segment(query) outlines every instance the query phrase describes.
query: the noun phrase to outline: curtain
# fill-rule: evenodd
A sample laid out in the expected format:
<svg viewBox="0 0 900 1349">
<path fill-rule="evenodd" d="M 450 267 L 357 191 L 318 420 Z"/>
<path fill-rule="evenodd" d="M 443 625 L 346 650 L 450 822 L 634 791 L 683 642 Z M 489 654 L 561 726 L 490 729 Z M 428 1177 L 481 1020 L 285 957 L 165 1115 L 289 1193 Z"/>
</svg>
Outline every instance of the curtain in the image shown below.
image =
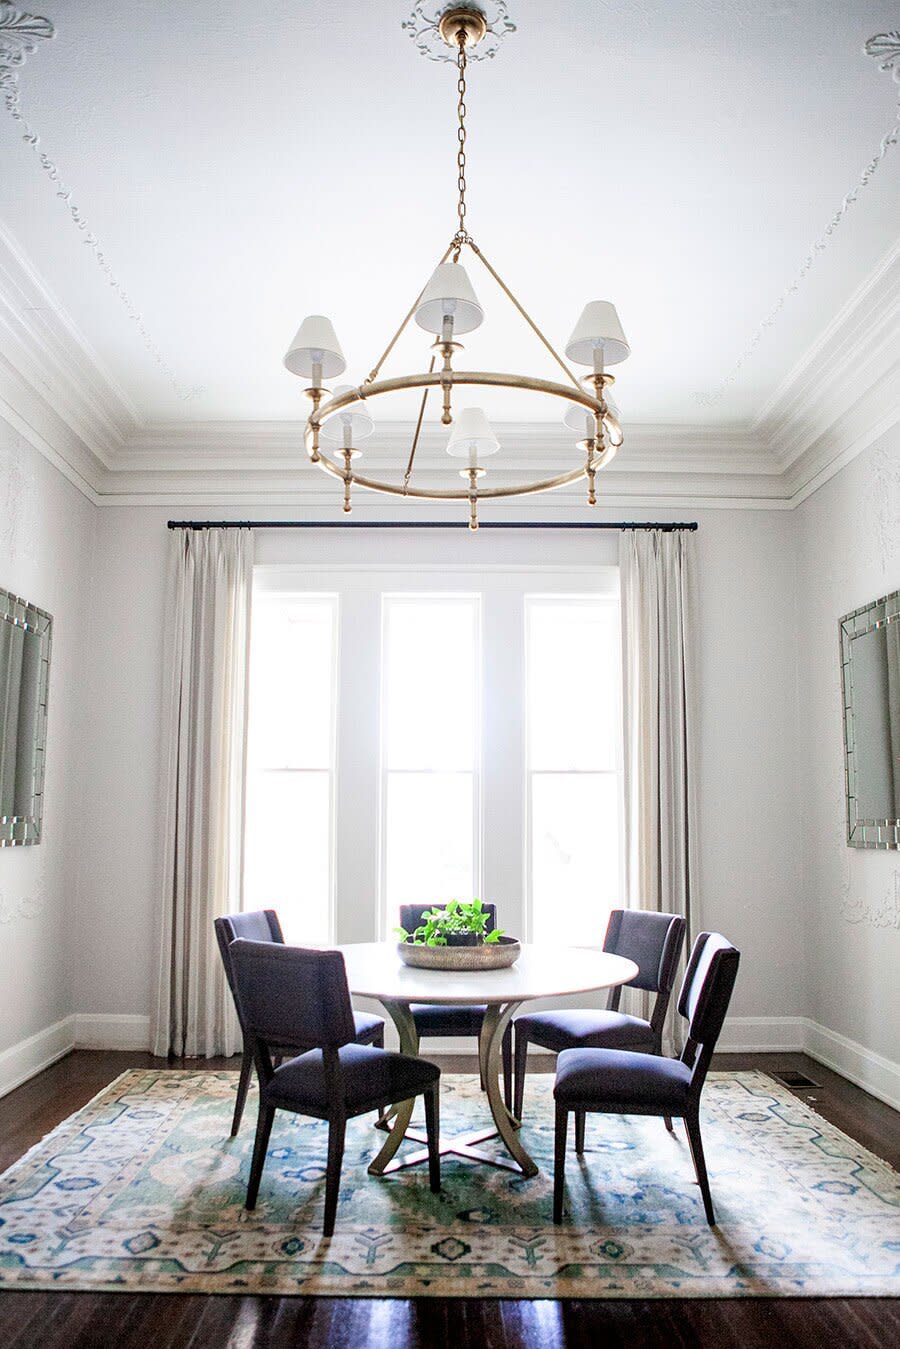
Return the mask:
<svg viewBox="0 0 900 1349">
<path fill-rule="evenodd" d="M 693 550 L 694 537 L 691 531 L 629 530 L 620 535 L 620 576 L 622 607 L 624 683 L 626 887 L 630 907 L 680 914 L 687 919 L 687 950 L 692 940 L 691 911 L 696 885 L 696 832 L 694 799 L 696 777 L 693 660 L 694 645 Z M 681 1019 L 676 1013 L 677 982 L 664 1037 L 668 1053 L 681 1048 Z M 639 1014 L 647 1016 L 647 995 L 629 991 L 632 1004 L 639 1003 Z"/>
<path fill-rule="evenodd" d="M 241 1039 L 215 939 L 213 918 L 241 908 L 245 745 L 253 543 L 250 530 L 238 529 L 175 530 L 171 532 L 168 604 L 166 619 L 162 791 L 162 919 L 152 1043 L 153 1053 L 195 1056 L 231 1055 L 240 1049 Z"/>
</svg>

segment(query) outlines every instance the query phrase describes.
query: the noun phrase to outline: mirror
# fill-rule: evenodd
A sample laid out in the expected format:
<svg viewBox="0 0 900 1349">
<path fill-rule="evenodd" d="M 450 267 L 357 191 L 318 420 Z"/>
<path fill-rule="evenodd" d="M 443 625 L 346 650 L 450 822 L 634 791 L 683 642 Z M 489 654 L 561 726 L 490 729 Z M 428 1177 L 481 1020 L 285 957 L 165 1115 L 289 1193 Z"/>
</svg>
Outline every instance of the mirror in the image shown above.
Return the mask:
<svg viewBox="0 0 900 1349">
<path fill-rule="evenodd" d="M 4 590 L 0 590 L 0 763 L 0 847 L 38 844 L 41 839 L 45 750 L 52 620 L 49 614 Z"/>
<path fill-rule="evenodd" d="M 840 623 L 848 833 L 848 843 L 856 848 L 900 848 L 900 590 L 848 614 Z"/>
</svg>

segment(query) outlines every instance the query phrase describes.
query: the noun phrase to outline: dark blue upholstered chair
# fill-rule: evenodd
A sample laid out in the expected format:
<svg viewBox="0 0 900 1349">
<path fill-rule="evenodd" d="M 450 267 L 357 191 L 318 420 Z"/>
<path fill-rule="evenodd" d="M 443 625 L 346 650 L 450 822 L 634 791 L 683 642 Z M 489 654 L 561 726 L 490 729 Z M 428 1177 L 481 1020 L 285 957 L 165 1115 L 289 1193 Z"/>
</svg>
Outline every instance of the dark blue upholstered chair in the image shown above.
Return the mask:
<svg viewBox="0 0 900 1349">
<path fill-rule="evenodd" d="M 239 938 L 256 941 L 268 941 L 284 945 L 282 930 L 276 913 L 272 909 L 237 913 L 214 919 L 214 925 L 227 980 L 233 997 L 243 1036 L 243 1050 L 239 1081 L 231 1131 L 231 1136 L 236 1136 L 239 1130 L 253 1067 L 253 1056 L 241 1010 L 236 997 L 233 971 L 229 951 L 230 943 Z M 355 1038 L 358 1043 L 384 1047 L 384 1020 L 378 1016 L 354 1013 L 356 1031 Z M 293 1052 L 293 1046 L 286 1045 L 275 1051 L 277 1058 Z"/>
<path fill-rule="evenodd" d="M 676 915 L 640 910 L 615 909 L 611 912 L 603 949 L 634 961 L 640 972 L 627 986 L 656 993 L 650 1021 L 620 1012 L 621 987 L 610 990 L 606 1010 L 581 1009 L 544 1011 L 521 1015 L 515 1019 L 515 1089 L 513 1113 L 518 1120 L 522 1117 L 524 1087 L 529 1043 L 534 1043 L 557 1053 L 570 1048 L 605 1048 L 661 1054 L 661 1038 L 685 936 L 685 919 Z M 583 1146 L 584 1118 L 580 1117 L 575 1120 L 579 1143 Z"/>
<path fill-rule="evenodd" d="M 246 1199 L 247 1210 L 255 1207 L 275 1111 L 280 1109 L 329 1121 L 323 1232 L 330 1237 L 334 1229 L 347 1120 L 374 1109 L 383 1113 L 390 1105 L 424 1095 L 431 1192 L 440 1192 L 438 1101 L 440 1068 L 426 1060 L 358 1044 L 343 955 L 338 951 L 308 950 L 276 943 L 237 940 L 230 947 L 236 989 L 259 1077 L 260 1099 L 255 1142 Z M 272 1055 L 287 1044 L 302 1052 L 275 1067 Z"/>
<path fill-rule="evenodd" d="M 721 934 L 704 932 L 695 941 L 679 997 L 678 1012 L 689 1022 L 685 1047 L 679 1059 L 621 1050 L 592 1048 L 564 1050 L 558 1057 L 555 1087 L 555 1148 L 553 1222 L 562 1222 L 565 1155 L 569 1112 L 591 1112 L 684 1118 L 696 1175 L 709 1225 L 716 1224 L 700 1132 L 699 1114 L 701 1094 L 716 1043 L 728 1009 L 739 966 L 740 954 Z M 576 1151 L 583 1151 L 583 1140 L 576 1140 Z"/>
<path fill-rule="evenodd" d="M 420 1040 L 425 1038 L 442 1036 L 479 1037 L 486 1009 L 484 1004 L 452 1006 L 425 1004 L 413 1004 L 410 1008 Z M 502 1042 L 502 1067 L 506 1108 L 512 1108 L 512 1027 L 508 1026 Z M 421 925 L 423 913 L 437 906 L 432 904 L 406 904 L 400 906 L 400 925 L 410 934 Z M 496 925 L 496 905 L 486 904 L 482 907 L 487 914 L 486 931 L 492 931 Z"/>
</svg>

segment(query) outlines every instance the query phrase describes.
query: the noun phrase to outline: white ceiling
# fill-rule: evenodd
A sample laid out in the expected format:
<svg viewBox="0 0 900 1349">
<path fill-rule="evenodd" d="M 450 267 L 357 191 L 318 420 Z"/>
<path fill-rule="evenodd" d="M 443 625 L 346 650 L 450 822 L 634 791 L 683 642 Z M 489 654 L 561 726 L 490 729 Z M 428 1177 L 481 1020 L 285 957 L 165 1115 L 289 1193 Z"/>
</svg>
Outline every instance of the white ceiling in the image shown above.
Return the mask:
<svg viewBox="0 0 900 1349">
<path fill-rule="evenodd" d="M 20 107 L 142 320 L 142 335 L 13 118 L 0 111 L 0 218 L 143 422 L 297 419 L 305 414 L 300 384 L 281 368 L 282 351 L 305 312 L 332 316 L 349 361 L 348 377 L 362 379 L 454 231 L 454 71 L 421 58 L 400 26 L 413 0 L 350 0 L 342 4 L 195 0 L 179 5 L 140 0 L 112 8 L 99 0 L 17 0 L 53 21 L 56 40 L 39 42 L 19 73 Z M 601 0 L 563 5 L 508 0 L 518 30 L 470 74 L 469 223 L 474 237 L 552 338 L 562 346 L 585 300 L 603 296 L 617 303 L 634 355 L 616 371 L 624 422 L 748 427 L 790 371 L 896 240 L 900 215 L 900 148 L 888 156 L 733 380 L 728 377 L 895 119 L 898 87 L 862 49 L 866 38 L 898 26 L 897 4 L 817 0 L 774 0 L 747 5 L 694 0 Z M 471 272 L 488 320 L 465 344 L 472 364 L 552 374 L 547 358 L 473 260 Z M 556 408 L 497 397 L 485 405 L 499 419 L 555 420 Z M 428 338 L 416 329 L 393 369 L 426 367 Z"/>
</svg>

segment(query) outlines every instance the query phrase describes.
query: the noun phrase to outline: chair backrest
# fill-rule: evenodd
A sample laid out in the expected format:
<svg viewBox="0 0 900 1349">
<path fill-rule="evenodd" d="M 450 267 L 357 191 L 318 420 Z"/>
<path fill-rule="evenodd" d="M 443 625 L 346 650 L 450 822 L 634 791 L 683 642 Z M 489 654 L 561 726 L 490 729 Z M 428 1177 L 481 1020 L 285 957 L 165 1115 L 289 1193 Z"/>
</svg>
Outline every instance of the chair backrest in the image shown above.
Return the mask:
<svg viewBox="0 0 900 1349">
<path fill-rule="evenodd" d="M 685 936 L 685 918 L 676 915 L 651 911 L 615 909 L 611 912 L 603 949 L 636 962 L 639 968 L 638 974 L 627 986 L 668 995 L 672 991 L 678 962 Z"/>
<path fill-rule="evenodd" d="M 678 1012 L 689 1021 L 687 1042 L 681 1058 L 694 1066 L 695 1077 L 704 1077 L 725 1019 L 735 983 L 740 959 L 740 952 L 719 933 L 703 932 L 696 938 L 679 995 Z"/>
<path fill-rule="evenodd" d="M 239 938 L 260 942 L 267 941 L 283 944 L 284 940 L 279 920 L 274 910 L 258 910 L 231 914 L 214 919 L 214 928 L 228 984 L 233 996 L 239 1020 L 243 1028 L 242 1012 L 236 997 L 233 967 L 229 948 L 232 942 Z"/>
<path fill-rule="evenodd" d="M 265 1046 L 295 1046 L 299 1049 L 336 1049 L 353 1041 L 356 1033 L 343 955 L 339 951 L 311 950 L 265 941 L 260 942 L 237 938 L 230 948 L 237 995 L 247 1032 Z"/>
<path fill-rule="evenodd" d="M 412 933 L 421 925 L 423 913 L 432 909 L 444 907 L 441 904 L 404 904 L 400 906 L 400 924 L 407 932 Z M 484 904 L 483 909 L 487 915 L 486 932 L 492 931 L 496 925 L 496 906 L 492 904 Z"/>
</svg>

